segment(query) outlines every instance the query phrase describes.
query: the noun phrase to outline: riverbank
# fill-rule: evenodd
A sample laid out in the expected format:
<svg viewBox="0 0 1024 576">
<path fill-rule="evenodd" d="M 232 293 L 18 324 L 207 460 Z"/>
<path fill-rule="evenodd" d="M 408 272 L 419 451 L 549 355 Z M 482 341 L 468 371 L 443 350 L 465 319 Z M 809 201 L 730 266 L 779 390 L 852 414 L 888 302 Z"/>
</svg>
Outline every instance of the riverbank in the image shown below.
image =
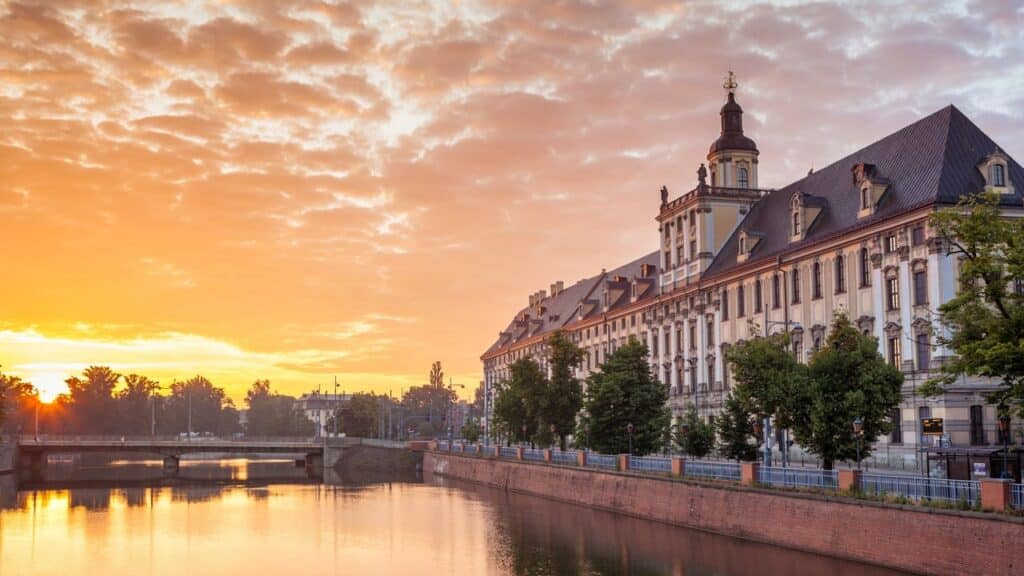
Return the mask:
<svg viewBox="0 0 1024 576">
<path fill-rule="evenodd" d="M 10 439 L 0 440 L 0 474 L 5 474 L 13 472 L 16 467 L 16 463 L 17 443 Z"/>
<path fill-rule="evenodd" d="M 1024 521 L 1018 518 L 879 503 L 836 496 L 782 492 L 740 485 L 618 473 L 530 462 L 462 456 L 448 453 L 429 452 L 424 455 L 424 473 L 462 479 L 517 492 L 739 538 L 919 573 L 943 575 L 981 574 L 999 576 L 1018 574 L 1024 566 Z"/>
</svg>

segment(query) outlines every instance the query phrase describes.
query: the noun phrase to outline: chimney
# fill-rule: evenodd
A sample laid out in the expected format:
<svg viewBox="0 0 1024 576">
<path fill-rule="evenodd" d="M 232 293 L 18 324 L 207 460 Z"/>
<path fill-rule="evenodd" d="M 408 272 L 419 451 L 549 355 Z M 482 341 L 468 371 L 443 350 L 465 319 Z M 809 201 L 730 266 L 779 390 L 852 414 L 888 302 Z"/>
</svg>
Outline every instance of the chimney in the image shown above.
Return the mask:
<svg viewBox="0 0 1024 576">
<path fill-rule="evenodd" d="M 541 289 L 538 293 L 538 302 L 543 301 L 546 297 L 546 291 Z"/>
<path fill-rule="evenodd" d="M 557 291 L 557 293 L 561 293 L 564 289 L 564 282 L 560 280 L 555 283 L 555 291 Z"/>
<path fill-rule="evenodd" d="M 536 293 L 529 295 L 529 306 L 530 308 L 534 307 L 536 298 Z"/>
</svg>

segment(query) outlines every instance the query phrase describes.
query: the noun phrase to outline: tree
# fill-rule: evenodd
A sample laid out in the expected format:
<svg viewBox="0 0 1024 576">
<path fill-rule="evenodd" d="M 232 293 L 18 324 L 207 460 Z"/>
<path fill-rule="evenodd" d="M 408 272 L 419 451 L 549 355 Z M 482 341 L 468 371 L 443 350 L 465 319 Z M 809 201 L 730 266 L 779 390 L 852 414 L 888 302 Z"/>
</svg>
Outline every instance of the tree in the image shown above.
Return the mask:
<svg viewBox="0 0 1024 576">
<path fill-rule="evenodd" d="M 295 401 L 293 397 L 279 394 L 273 391 L 269 380 L 255 380 L 247 392 L 245 401 L 248 408 L 246 428 L 246 433 L 250 435 L 269 436 L 294 436 L 307 437 L 315 434 L 315 424 L 300 411 L 295 409 Z"/>
<path fill-rule="evenodd" d="M 718 451 L 724 457 L 732 460 L 743 461 L 753 461 L 757 459 L 757 445 L 750 443 L 754 435 L 754 430 L 750 415 L 736 396 L 731 393 L 726 399 L 725 408 L 716 421 L 716 428 L 718 439 Z"/>
<path fill-rule="evenodd" d="M 79 432 L 104 434 L 116 432 L 118 427 L 117 418 L 111 416 L 117 414 L 113 392 L 122 376 L 106 366 L 89 366 L 83 373 L 83 378 L 73 377 L 67 379 L 68 393 L 66 402 L 73 429 Z"/>
<path fill-rule="evenodd" d="M 513 362 L 509 368 L 511 376 L 507 381 L 500 382 L 496 387 L 496 393 L 494 411 L 495 426 L 503 433 L 509 443 L 514 439 L 524 442 L 533 438 L 536 442 L 539 429 L 538 423 L 546 398 L 547 380 L 539 364 L 531 358 L 526 357 Z"/>
<path fill-rule="evenodd" d="M 429 377 L 429 383 L 432 388 L 444 388 L 444 375 L 440 361 L 435 361 L 432 365 Z"/>
<path fill-rule="evenodd" d="M 119 418 L 119 432 L 127 434 L 139 435 L 152 433 L 153 423 L 155 395 L 159 388 L 158 382 L 138 374 L 130 374 L 124 377 L 124 388 L 117 391 L 115 397 Z"/>
<path fill-rule="evenodd" d="M 407 429 L 413 431 L 420 437 L 438 437 L 444 435 L 446 430 L 446 415 L 450 405 L 454 400 L 453 392 L 444 387 L 435 387 L 431 384 L 422 386 L 413 387 L 406 391 L 402 399 L 402 404 L 405 415 L 405 422 Z"/>
<path fill-rule="evenodd" d="M 666 405 L 668 390 L 651 374 L 647 346 L 632 338 L 629 342 L 614 351 L 589 377 L 584 402 L 584 410 L 579 423 L 580 433 L 592 449 L 605 453 L 626 453 L 629 449 L 630 439 L 626 429 L 629 424 L 633 425 L 632 442 L 633 454 L 642 455 L 657 451 L 664 446 L 664 432 L 671 417 Z"/>
<path fill-rule="evenodd" d="M 575 426 L 577 416 L 583 404 L 582 384 L 574 375 L 575 370 L 583 360 L 584 351 L 574 344 L 563 330 L 557 330 L 548 340 L 548 362 L 551 369 L 551 377 L 547 384 L 542 414 L 538 426 L 543 433 L 550 425 L 554 426 L 562 450 L 566 450 L 566 438 Z"/>
<path fill-rule="evenodd" d="M 164 402 L 163 417 L 159 426 L 164 433 L 174 434 L 188 431 L 191 421 L 191 431 L 195 433 L 208 433 L 218 435 L 229 435 L 239 430 L 238 414 L 231 400 L 227 397 L 222 388 L 216 387 L 205 377 L 198 375 L 183 382 L 175 380 L 170 387 L 170 394 Z"/>
<path fill-rule="evenodd" d="M 745 411 L 759 417 L 773 417 L 777 426 L 784 428 L 791 427 L 794 411 L 801 407 L 793 402 L 795 391 L 801 388 L 806 378 L 806 367 L 798 362 L 790 348 L 790 336 L 787 332 L 766 336 L 758 336 L 731 346 L 726 353 L 726 360 L 731 364 L 734 383 L 734 395 Z"/>
<path fill-rule="evenodd" d="M 697 458 L 702 458 L 708 455 L 714 446 L 715 434 L 713 426 L 700 418 L 694 405 L 690 404 L 676 433 L 676 442 L 684 453 Z"/>
<path fill-rule="evenodd" d="M 379 431 L 380 415 L 380 404 L 377 397 L 373 394 L 359 393 L 352 395 L 346 407 L 342 409 L 340 419 L 341 429 L 347 436 L 367 438 L 377 437 Z"/>
<path fill-rule="evenodd" d="M 470 443 L 475 443 L 478 441 L 481 434 L 481 430 L 479 424 L 474 420 L 470 420 L 463 425 L 460 431 L 460 433 L 463 439 Z"/>
<path fill-rule="evenodd" d="M 852 323 L 844 313 L 838 312 L 835 316 L 825 345 L 813 355 L 808 368 L 808 378 L 794 396 L 794 405 L 802 408 L 793 414 L 792 428 L 797 442 L 822 459 L 824 469 L 832 470 L 835 461 L 854 458 L 859 454 L 867 458 L 877 437 L 891 431 L 890 413 L 900 402 L 903 377 L 901 372 L 885 361 L 879 353 L 877 339 L 863 335 Z M 862 420 L 862 436 L 858 439 L 854 432 L 853 421 L 858 418 Z"/>
<path fill-rule="evenodd" d="M 948 333 L 939 335 L 938 342 L 956 353 L 942 364 L 941 376 L 928 382 L 921 390 L 927 395 L 940 395 L 963 374 L 992 378 L 999 388 L 986 398 L 991 403 L 1015 407 L 1019 416 L 1024 417 L 1024 218 L 1003 218 L 1000 212 L 1000 195 L 993 190 L 961 199 L 956 209 L 939 211 L 932 216 L 931 223 L 946 244 L 948 255 L 960 257 L 959 290 L 956 296 L 939 307 L 940 322 Z"/>
<path fill-rule="evenodd" d="M 28 403 L 38 403 L 38 396 L 34 387 L 29 383 L 24 381 L 19 377 L 0 372 L 0 429 L 4 429 L 5 424 L 21 424 L 19 416 L 24 410 L 24 405 Z"/>
</svg>

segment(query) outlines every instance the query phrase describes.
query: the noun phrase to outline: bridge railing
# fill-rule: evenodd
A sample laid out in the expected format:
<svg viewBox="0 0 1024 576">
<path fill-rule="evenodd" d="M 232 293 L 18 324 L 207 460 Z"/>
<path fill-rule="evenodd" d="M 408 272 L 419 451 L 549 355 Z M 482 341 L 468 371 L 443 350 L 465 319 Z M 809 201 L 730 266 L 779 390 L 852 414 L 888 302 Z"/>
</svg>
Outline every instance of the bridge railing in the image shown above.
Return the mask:
<svg viewBox="0 0 1024 576">
<path fill-rule="evenodd" d="M 207 436 L 147 435 L 143 436 L 113 435 L 41 435 L 37 436 L 33 435 L 18 435 L 18 444 L 29 445 L 38 445 L 72 443 L 168 443 L 172 442 L 257 444 L 261 443 L 300 444 L 311 444 L 322 443 L 324 439 L 320 438 L 296 436 L 248 436 L 234 437 Z M 353 442 L 365 443 L 366 439 L 353 439 L 340 438 L 328 440 L 346 440 Z"/>
</svg>

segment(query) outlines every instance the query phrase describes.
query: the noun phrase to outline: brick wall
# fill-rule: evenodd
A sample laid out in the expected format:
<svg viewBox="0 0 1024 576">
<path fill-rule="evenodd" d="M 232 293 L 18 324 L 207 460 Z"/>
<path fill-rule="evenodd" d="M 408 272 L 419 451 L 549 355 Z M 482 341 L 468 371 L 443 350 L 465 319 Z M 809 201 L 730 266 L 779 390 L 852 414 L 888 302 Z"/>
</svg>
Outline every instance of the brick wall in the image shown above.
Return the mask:
<svg viewBox="0 0 1024 576">
<path fill-rule="evenodd" d="M 424 473 L 454 477 L 519 492 L 746 539 L 922 573 L 942 575 L 1008 575 L 1024 573 L 1024 521 L 1013 518 L 865 502 L 845 498 L 788 493 L 736 486 L 715 486 L 684 481 L 600 472 L 550 465 L 427 453 L 424 459 Z"/>
</svg>

